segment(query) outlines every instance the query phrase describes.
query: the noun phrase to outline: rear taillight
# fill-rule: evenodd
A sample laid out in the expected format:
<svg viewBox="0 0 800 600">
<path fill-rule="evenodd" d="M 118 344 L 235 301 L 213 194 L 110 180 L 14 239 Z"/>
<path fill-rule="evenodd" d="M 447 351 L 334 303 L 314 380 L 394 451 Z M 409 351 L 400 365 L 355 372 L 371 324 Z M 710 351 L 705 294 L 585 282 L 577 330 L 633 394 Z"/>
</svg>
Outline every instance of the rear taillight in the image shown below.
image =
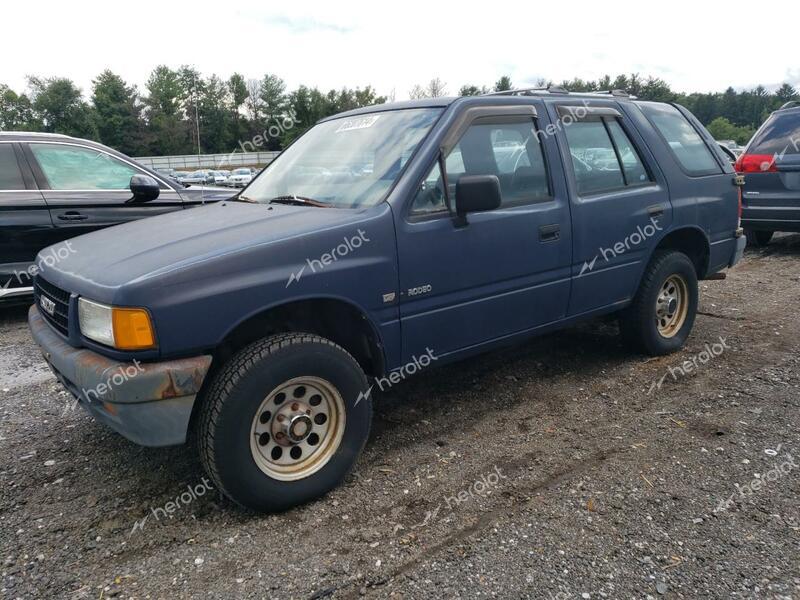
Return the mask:
<svg viewBox="0 0 800 600">
<path fill-rule="evenodd" d="M 774 155 L 750 154 L 744 154 L 739 157 L 735 164 L 735 171 L 742 173 L 754 173 L 777 172 Z"/>
</svg>

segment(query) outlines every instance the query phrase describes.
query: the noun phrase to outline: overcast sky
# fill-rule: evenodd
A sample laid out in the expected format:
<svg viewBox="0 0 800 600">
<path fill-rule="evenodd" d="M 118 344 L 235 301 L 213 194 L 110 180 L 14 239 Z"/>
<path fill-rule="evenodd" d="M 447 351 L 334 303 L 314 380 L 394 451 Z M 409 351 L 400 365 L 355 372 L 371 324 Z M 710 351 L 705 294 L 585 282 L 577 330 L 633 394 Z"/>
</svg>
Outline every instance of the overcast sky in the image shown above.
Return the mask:
<svg viewBox="0 0 800 600">
<path fill-rule="evenodd" d="M 799 0 L 705 2 L 701 0 L 661 2 L 614 0 L 586 2 L 444 2 L 408 0 L 394 3 L 300 0 L 289 2 L 235 0 L 231 2 L 109 2 L 3 1 L 0 40 L 0 81 L 21 92 L 26 89 L 26 75 L 71 77 L 88 95 L 92 79 L 107 67 L 141 89 L 154 66 L 192 64 L 205 75 L 216 73 L 225 78 L 237 70 L 247 78 L 259 78 L 269 71 L 285 79 L 289 90 L 302 83 L 324 89 L 373 85 L 379 93 L 404 99 L 412 86 L 439 76 L 447 85 L 448 92 L 455 95 L 462 84 L 490 85 L 501 75 L 510 74 L 516 87 L 543 77 L 557 82 L 574 76 L 592 80 L 604 74 L 637 73 L 664 78 L 677 91 L 722 91 L 727 87 L 775 86 L 786 80 L 800 88 L 800 4 Z"/>
</svg>

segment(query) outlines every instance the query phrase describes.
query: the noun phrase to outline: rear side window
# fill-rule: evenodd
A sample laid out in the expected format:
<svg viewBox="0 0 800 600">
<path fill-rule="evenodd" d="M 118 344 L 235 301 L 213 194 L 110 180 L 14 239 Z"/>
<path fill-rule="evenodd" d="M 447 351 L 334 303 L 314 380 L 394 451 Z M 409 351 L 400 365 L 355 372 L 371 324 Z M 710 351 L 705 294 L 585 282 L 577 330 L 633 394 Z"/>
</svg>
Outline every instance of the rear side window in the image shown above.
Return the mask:
<svg viewBox="0 0 800 600">
<path fill-rule="evenodd" d="M 615 118 L 603 119 L 597 118 L 573 122 L 564 126 L 574 169 L 578 194 L 585 195 L 620 189 L 628 186 L 648 184 L 652 180 L 636 149 L 618 122 Z"/>
<path fill-rule="evenodd" d="M 753 140 L 748 153 L 752 154 L 771 155 L 792 154 L 796 155 L 800 154 L 800 111 L 786 114 L 773 114 L 767 121 L 763 127 L 756 135 Z"/>
<path fill-rule="evenodd" d="M 0 144 L 0 190 L 24 190 L 25 186 L 21 171 L 18 164 L 12 144 Z"/>
<path fill-rule="evenodd" d="M 717 174 L 723 172 L 711 151 L 694 127 L 677 108 L 671 105 L 652 103 L 642 103 L 638 104 L 666 142 L 673 154 L 687 173 L 694 176 Z"/>
</svg>

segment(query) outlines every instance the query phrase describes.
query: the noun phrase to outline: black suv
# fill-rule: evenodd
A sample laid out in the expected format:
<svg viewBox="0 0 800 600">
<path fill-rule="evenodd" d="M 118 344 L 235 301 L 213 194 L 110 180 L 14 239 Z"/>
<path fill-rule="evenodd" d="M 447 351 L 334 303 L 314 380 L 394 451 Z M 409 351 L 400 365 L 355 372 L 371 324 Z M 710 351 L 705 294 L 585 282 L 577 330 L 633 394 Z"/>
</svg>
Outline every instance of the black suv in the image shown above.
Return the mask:
<svg viewBox="0 0 800 600">
<path fill-rule="evenodd" d="M 0 301 L 32 294 L 32 276 L 37 270 L 33 263 L 39 251 L 48 246 L 85 233 L 113 225 L 230 197 L 235 191 L 221 188 L 184 187 L 180 184 L 103 145 L 86 140 L 55 134 L 0 132 Z M 53 252 L 52 261 L 69 252 L 69 244 Z"/>
<path fill-rule="evenodd" d="M 768 244 L 775 231 L 800 232 L 800 101 L 791 101 L 773 113 L 756 133 L 736 163 L 736 171 L 746 175 L 742 201 L 742 222 L 749 244 L 758 247 Z"/>
</svg>

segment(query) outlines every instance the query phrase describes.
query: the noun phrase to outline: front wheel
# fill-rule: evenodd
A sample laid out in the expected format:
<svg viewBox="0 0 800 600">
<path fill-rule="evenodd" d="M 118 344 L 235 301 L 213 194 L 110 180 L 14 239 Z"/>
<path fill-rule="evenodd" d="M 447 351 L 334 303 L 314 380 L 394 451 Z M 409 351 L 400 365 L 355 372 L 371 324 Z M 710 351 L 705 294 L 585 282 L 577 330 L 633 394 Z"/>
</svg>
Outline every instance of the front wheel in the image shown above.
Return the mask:
<svg viewBox="0 0 800 600">
<path fill-rule="evenodd" d="M 768 245 L 774 235 L 773 231 L 745 229 L 745 235 L 747 239 L 747 244 L 752 247 L 760 248 Z"/>
<path fill-rule="evenodd" d="M 632 303 L 621 315 L 620 325 L 623 336 L 630 345 L 653 356 L 668 354 L 679 350 L 685 342 L 693 326 L 698 306 L 698 293 L 697 278 L 694 263 L 682 252 L 665 250 L 656 252 L 646 269 L 638 291 Z"/>
<path fill-rule="evenodd" d="M 353 357 L 333 342 L 312 334 L 298 333 L 271 336 L 247 346 L 232 358 L 215 377 L 201 406 L 199 441 L 201 459 L 206 470 L 220 491 L 239 504 L 258 511 L 280 511 L 322 496 L 341 482 L 354 465 L 368 437 L 372 411 L 366 376 Z"/>
</svg>

